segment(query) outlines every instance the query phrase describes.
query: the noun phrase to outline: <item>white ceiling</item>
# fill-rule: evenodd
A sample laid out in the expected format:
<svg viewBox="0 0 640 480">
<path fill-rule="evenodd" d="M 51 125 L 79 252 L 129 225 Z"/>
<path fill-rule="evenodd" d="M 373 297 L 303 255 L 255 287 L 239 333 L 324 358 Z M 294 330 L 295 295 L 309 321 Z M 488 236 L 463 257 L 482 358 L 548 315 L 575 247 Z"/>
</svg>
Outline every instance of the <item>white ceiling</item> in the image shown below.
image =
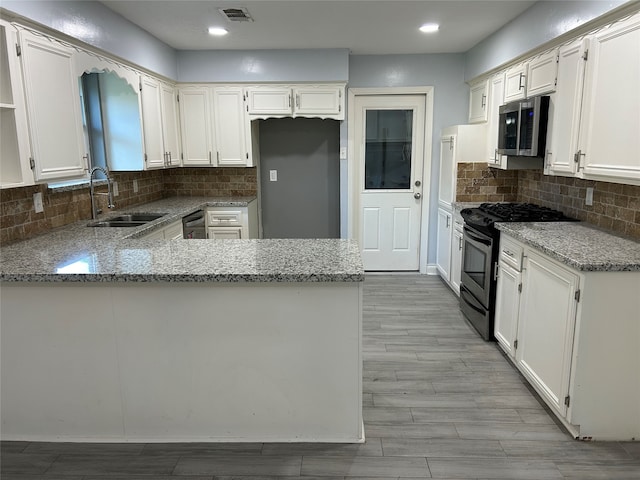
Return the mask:
<svg viewBox="0 0 640 480">
<path fill-rule="evenodd" d="M 104 0 L 103 4 L 139 26 L 165 43 L 178 50 L 252 49 L 297 49 L 346 48 L 355 54 L 387 54 L 452 53 L 465 52 L 520 14 L 536 2 L 521 0 L 473 1 L 387 0 L 257 0 L 240 2 L 233 0 L 212 1 L 174 0 Z M 221 7 L 247 7 L 255 22 L 230 23 L 217 11 Z M 440 23 L 440 30 L 435 34 L 424 34 L 418 31 L 420 25 L 432 22 Z M 206 32 L 209 26 L 225 26 L 230 33 L 224 37 L 212 37 Z"/>
</svg>

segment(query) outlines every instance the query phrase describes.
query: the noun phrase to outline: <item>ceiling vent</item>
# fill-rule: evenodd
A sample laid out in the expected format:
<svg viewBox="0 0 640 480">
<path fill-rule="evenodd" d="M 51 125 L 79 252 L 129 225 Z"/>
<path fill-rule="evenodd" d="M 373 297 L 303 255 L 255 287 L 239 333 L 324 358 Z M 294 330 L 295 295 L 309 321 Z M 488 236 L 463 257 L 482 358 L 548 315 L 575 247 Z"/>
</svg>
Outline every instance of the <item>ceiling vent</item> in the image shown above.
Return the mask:
<svg viewBox="0 0 640 480">
<path fill-rule="evenodd" d="M 225 17 L 227 21 L 232 22 L 253 22 L 253 19 L 246 8 L 242 7 L 238 7 L 236 8 L 222 8 L 218 9 L 221 14 Z"/>
</svg>

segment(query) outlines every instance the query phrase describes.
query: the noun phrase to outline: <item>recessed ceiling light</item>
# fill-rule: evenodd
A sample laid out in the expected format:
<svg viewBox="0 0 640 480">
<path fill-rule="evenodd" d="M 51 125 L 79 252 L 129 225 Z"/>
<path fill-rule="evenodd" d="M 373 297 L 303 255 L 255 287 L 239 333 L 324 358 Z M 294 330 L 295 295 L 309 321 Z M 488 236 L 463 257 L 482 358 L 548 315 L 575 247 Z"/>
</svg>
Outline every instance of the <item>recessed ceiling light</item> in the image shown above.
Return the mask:
<svg viewBox="0 0 640 480">
<path fill-rule="evenodd" d="M 209 27 L 208 32 L 210 35 L 219 36 L 223 36 L 227 34 L 229 32 L 225 29 L 220 27 Z"/>
<path fill-rule="evenodd" d="M 422 32 L 425 33 L 430 33 L 437 32 L 439 29 L 439 25 L 434 23 L 430 23 L 426 24 L 424 24 L 418 29 Z"/>
</svg>

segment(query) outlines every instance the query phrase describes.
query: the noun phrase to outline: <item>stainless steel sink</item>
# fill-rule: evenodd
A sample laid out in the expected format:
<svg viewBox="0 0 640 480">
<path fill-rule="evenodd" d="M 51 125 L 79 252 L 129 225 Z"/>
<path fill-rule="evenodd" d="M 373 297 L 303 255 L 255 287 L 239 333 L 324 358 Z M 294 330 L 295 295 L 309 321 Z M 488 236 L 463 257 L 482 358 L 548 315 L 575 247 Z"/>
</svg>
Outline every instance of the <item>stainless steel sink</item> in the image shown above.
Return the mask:
<svg viewBox="0 0 640 480">
<path fill-rule="evenodd" d="M 166 215 L 166 213 L 133 213 L 131 214 L 123 214 L 107 218 L 103 220 L 89 222 L 86 226 L 93 227 L 135 227 L 140 226 Z"/>
</svg>

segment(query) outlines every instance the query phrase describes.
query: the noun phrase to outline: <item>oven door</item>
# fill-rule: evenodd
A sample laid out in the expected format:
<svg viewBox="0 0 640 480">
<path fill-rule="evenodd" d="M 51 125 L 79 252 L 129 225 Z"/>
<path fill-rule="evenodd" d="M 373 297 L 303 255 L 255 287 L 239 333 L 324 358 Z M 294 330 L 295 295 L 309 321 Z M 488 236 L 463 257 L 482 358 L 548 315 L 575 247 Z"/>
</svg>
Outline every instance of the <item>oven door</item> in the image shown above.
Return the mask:
<svg viewBox="0 0 640 480">
<path fill-rule="evenodd" d="M 463 252 L 461 278 L 461 282 L 466 288 L 486 309 L 490 309 L 491 287 L 493 279 L 493 261 L 492 256 L 494 244 L 494 239 L 465 225 L 463 231 Z"/>
</svg>

